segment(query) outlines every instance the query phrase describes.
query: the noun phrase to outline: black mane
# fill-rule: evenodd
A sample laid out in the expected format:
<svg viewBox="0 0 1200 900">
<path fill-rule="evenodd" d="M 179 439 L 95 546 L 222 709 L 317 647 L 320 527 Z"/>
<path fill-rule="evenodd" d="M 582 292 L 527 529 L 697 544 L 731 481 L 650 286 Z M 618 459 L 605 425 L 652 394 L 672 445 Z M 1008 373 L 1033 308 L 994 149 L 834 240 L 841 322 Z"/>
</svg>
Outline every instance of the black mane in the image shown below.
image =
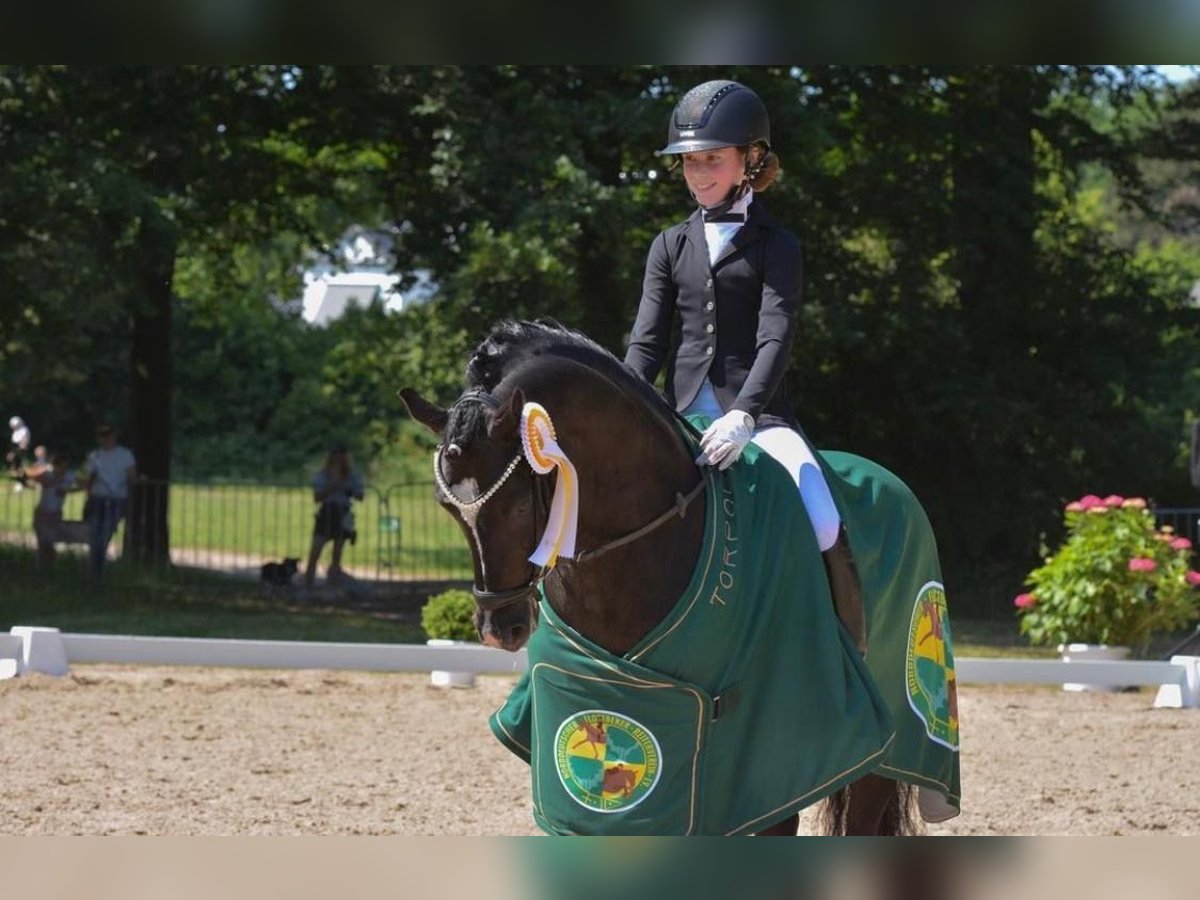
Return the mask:
<svg viewBox="0 0 1200 900">
<path fill-rule="evenodd" d="M 614 355 L 584 334 L 570 329 L 551 319 L 513 320 L 501 322 L 476 348 L 467 365 L 466 374 L 468 387 L 480 387 L 490 392 L 494 391 L 506 375 L 522 364 L 544 354 L 560 355 L 586 365 L 602 374 L 628 392 L 641 398 L 648 408 L 673 425 L 673 411 L 654 388 L 638 376 Z"/>
</svg>

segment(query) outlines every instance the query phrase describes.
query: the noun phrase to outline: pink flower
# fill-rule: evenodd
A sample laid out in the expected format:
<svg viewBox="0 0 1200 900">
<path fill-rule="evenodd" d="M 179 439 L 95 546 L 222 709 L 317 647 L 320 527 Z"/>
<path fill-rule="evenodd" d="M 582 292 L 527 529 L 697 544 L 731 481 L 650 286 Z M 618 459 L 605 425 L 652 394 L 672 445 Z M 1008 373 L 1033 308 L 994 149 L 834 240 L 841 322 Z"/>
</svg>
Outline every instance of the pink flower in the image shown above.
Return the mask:
<svg viewBox="0 0 1200 900">
<path fill-rule="evenodd" d="M 1098 496 L 1089 494 L 1083 497 L 1078 501 L 1082 508 L 1086 510 L 1095 507 L 1102 506 L 1104 501 L 1099 498 Z"/>
<path fill-rule="evenodd" d="M 1186 581 L 1192 586 L 1196 586 L 1200 585 L 1200 572 L 1193 570 L 1189 570 L 1185 576 Z"/>
<path fill-rule="evenodd" d="M 1191 549 L 1192 545 L 1191 541 L 1189 539 L 1182 537 L 1177 537 L 1170 542 L 1170 548 L 1177 550 L 1187 550 Z"/>
<path fill-rule="evenodd" d="M 1107 507 L 1114 508 L 1122 506 L 1124 502 L 1124 498 L 1116 494 L 1107 496 L 1102 502 Z"/>
<path fill-rule="evenodd" d="M 1014 600 L 1014 604 L 1017 608 L 1024 609 L 1034 606 L 1036 603 L 1036 597 L 1031 593 L 1023 593 L 1016 596 Z M 1197 573 L 1199 578 L 1200 573 Z"/>
<path fill-rule="evenodd" d="M 1126 508 L 1144 509 L 1147 505 L 1145 499 L 1138 497 L 1126 499 L 1121 505 Z"/>
<path fill-rule="evenodd" d="M 1089 514 L 1105 514 L 1108 512 L 1108 508 L 1102 505 L 1098 505 L 1087 508 L 1086 511 Z"/>
<path fill-rule="evenodd" d="M 1157 569 L 1157 564 L 1153 559 L 1136 557 L 1129 560 L 1128 567 L 1130 571 L 1137 572 L 1151 572 Z"/>
<path fill-rule="evenodd" d="M 1076 501 L 1072 501 L 1066 505 L 1065 510 L 1068 512 L 1079 512 L 1084 510 L 1084 508 L 1080 502 Z"/>
</svg>

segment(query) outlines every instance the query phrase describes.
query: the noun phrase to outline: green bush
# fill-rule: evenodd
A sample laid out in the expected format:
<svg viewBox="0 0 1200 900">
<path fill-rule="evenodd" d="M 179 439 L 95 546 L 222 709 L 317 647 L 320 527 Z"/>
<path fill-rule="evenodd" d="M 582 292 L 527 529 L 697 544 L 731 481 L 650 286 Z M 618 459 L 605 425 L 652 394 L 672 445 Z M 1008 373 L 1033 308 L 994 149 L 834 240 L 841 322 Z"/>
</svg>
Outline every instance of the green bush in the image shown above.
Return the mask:
<svg viewBox="0 0 1200 900">
<path fill-rule="evenodd" d="M 429 598 L 422 609 L 421 622 L 423 628 L 429 638 L 471 641 L 478 641 L 478 636 L 474 621 L 475 604 L 472 595 L 467 590 L 453 589 Z"/>
<path fill-rule="evenodd" d="M 1051 556 L 1043 546 L 1044 564 L 1030 573 L 1026 582 L 1031 591 L 1015 598 L 1021 629 L 1035 645 L 1076 642 L 1128 646 L 1136 652 L 1143 651 L 1153 632 L 1181 629 L 1200 614 L 1196 591 L 1200 574 L 1190 568 L 1192 543 L 1166 529 L 1156 530 L 1154 518 L 1143 499 L 1088 495 L 1065 506 L 1067 533 L 1062 546 Z"/>
</svg>

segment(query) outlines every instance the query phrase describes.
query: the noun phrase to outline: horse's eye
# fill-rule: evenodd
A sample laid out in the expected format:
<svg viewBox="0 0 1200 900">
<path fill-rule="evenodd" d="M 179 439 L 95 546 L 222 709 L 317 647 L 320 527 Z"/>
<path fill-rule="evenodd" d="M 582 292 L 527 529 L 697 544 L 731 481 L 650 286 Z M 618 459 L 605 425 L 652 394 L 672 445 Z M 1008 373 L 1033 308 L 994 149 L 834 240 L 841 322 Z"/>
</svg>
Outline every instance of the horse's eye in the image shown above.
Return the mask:
<svg viewBox="0 0 1200 900">
<path fill-rule="evenodd" d="M 445 454 L 449 459 L 455 459 L 462 455 L 462 448 L 456 443 L 451 443 L 446 447 Z"/>
</svg>

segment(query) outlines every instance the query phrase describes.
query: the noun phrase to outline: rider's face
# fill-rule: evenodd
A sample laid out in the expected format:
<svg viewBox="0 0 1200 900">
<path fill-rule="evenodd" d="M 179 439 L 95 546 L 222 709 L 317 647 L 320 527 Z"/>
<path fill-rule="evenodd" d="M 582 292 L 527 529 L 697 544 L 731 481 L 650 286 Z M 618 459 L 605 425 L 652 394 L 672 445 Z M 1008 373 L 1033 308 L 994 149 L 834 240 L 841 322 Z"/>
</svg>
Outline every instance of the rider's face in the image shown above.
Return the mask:
<svg viewBox="0 0 1200 900">
<path fill-rule="evenodd" d="M 716 205 L 724 200 L 732 188 L 742 181 L 745 171 L 745 159 L 743 154 L 736 146 L 682 154 L 683 173 L 689 188 L 700 205 L 707 207 Z"/>
</svg>

